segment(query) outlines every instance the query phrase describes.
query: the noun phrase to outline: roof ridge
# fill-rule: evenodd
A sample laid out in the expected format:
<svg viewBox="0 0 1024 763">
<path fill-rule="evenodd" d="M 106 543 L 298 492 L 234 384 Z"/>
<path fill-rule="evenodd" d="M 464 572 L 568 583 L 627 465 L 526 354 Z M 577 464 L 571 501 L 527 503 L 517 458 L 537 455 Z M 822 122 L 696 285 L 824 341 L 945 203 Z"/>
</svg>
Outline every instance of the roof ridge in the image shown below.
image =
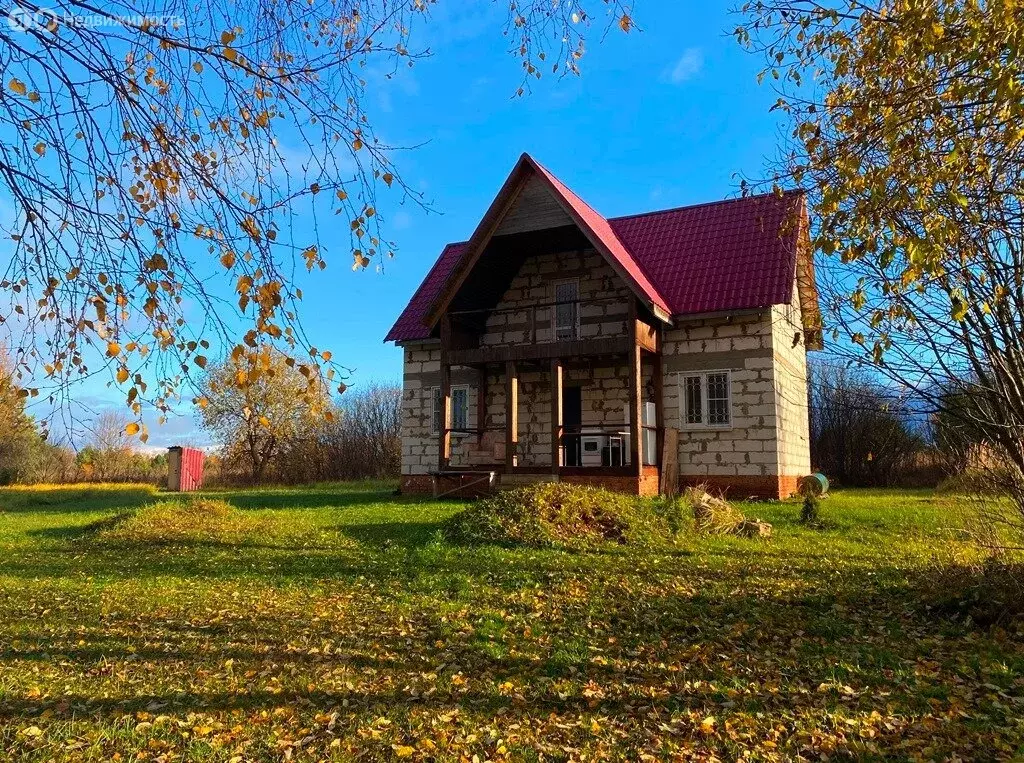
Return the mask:
<svg viewBox="0 0 1024 763">
<path fill-rule="evenodd" d="M 653 210 L 638 213 L 606 218 L 609 222 L 615 222 L 655 215 L 720 205 L 767 198 L 777 196 L 776 192 L 772 191 L 764 193 L 732 198 L 721 199 L 693 204 L 683 205 L 675 207 Z M 781 192 L 781 196 L 804 193 L 803 189 L 788 189 Z"/>
</svg>

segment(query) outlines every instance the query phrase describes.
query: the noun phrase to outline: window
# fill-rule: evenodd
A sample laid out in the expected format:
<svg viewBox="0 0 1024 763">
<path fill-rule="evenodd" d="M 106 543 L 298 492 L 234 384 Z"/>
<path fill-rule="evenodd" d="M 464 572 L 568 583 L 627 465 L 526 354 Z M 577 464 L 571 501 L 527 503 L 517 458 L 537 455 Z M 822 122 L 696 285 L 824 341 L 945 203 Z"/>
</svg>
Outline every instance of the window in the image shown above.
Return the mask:
<svg viewBox="0 0 1024 763">
<path fill-rule="evenodd" d="M 455 387 L 451 389 L 452 399 L 452 428 L 458 430 L 464 430 L 468 428 L 468 387 Z"/>
<path fill-rule="evenodd" d="M 580 318 L 579 303 L 579 281 L 574 279 L 555 283 L 555 340 L 579 339 Z"/>
<path fill-rule="evenodd" d="M 469 387 L 465 385 L 451 387 L 451 419 L 450 429 L 468 429 L 469 425 L 468 420 Z M 431 406 L 431 434 L 440 434 L 441 429 L 442 411 L 441 387 L 430 388 L 432 393 Z"/>
<path fill-rule="evenodd" d="M 682 402 L 682 425 L 689 428 L 704 427 L 729 427 L 731 423 L 731 380 L 729 371 L 713 371 L 693 374 L 680 374 L 680 395 Z"/>
<path fill-rule="evenodd" d="M 439 434 L 441 429 L 442 409 L 441 391 L 440 387 L 432 387 L 432 394 L 431 419 L 431 434 Z"/>
<path fill-rule="evenodd" d="M 703 377 L 699 376 L 687 376 L 684 380 L 685 408 L 685 423 L 688 425 L 701 425 L 704 421 L 702 391 Z"/>
</svg>

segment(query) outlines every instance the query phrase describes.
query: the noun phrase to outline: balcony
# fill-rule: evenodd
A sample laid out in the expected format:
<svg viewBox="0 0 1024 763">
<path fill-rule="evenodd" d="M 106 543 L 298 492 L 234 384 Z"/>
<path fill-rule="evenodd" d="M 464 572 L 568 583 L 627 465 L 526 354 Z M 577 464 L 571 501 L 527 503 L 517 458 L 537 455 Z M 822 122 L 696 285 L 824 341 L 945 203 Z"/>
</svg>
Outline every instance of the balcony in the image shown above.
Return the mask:
<svg viewBox="0 0 1024 763">
<path fill-rule="evenodd" d="M 636 322 L 635 341 L 648 351 L 657 351 L 657 332 L 654 327 L 636 318 L 629 302 L 617 297 L 580 301 L 538 303 L 501 308 L 455 311 L 448 313 L 442 323 L 442 345 L 451 364 L 466 365 L 510 361 L 534 361 L 555 358 L 626 354 L 634 345 L 634 333 L 629 330 L 631 320 Z"/>
</svg>

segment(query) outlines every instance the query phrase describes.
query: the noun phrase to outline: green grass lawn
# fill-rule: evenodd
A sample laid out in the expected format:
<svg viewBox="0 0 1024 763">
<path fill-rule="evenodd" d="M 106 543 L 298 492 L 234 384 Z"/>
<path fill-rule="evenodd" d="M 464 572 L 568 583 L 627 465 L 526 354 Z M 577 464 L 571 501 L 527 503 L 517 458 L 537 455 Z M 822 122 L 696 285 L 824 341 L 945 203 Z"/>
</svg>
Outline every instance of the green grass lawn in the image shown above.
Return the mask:
<svg viewBox="0 0 1024 763">
<path fill-rule="evenodd" d="M 919 592 L 931 558 L 956 546 L 957 511 L 949 499 L 922 492 L 840 491 L 823 503 L 829 528 L 815 531 L 798 525 L 799 504 L 755 504 L 743 510 L 775 524 L 770 541 L 683 535 L 676 545 L 649 550 L 610 546 L 578 552 L 453 546 L 444 541 L 439 526 L 463 506 L 393 497 L 391 485 L 360 484 L 215 493 L 253 518 L 242 537 L 167 543 L 110 539 L 102 530 L 115 516 L 156 499 L 143 489 L 0 490 L 0 760 L 115 760 L 443 759 L 448 760 L 713 759 L 788 760 L 799 759 L 992 760 L 1024 757 L 1024 630 L 977 629 L 926 608 Z"/>
</svg>

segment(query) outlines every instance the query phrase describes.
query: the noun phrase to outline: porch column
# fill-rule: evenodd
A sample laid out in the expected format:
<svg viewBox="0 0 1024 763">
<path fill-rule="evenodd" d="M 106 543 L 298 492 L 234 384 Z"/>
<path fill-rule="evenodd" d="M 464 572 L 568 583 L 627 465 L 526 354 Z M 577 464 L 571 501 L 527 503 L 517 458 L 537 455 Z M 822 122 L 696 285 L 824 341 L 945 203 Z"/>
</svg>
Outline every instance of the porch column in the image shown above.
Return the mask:
<svg viewBox="0 0 1024 763">
<path fill-rule="evenodd" d="M 561 465 L 561 445 L 563 425 L 563 366 L 561 358 L 552 358 L 551 363 L 551 419 L 552 425 L 551 440 L 551 469 L 553 474 L 557 474 Z"/>
<path fill-rule="evenodd" d="M 439 440 L 438 463 L 439 470 L 445 470 L 450 466 L 451 456 L 451 433 L 449 428 L 451 419 L 451 368 L 443 352 L 440 367 L 440 377 L 441 419 L 439 427 Z"/>
<path fill-rule="evenodd" d="M 662 353 L 659 351 L 654 353 L 652 357 L 653 367 L 652 371 L 654 384 L 655 407 L 656 445 L 657 450 L 655 462 L 659 469 L 664 465 L 664 393 L 663 360 Z"/>
<path fill-rule="evenodd" d="M 506 361 L 506 470 L 510 471 L 517 466 L 518 424 L 518 375 L 516 366 L 514 361 Z"/>
<path fill-rule="evenodd" d="M 629 393 L 628 401 L 629 407 L 631 462 L 630 467 L 632 472 L 638 476 L 642 474 L 643 463 L 642 422 L 642 399 L 641 348 L 635 342 L 629 352 L 629 377 L 628 381 Z"/>
</svg>

